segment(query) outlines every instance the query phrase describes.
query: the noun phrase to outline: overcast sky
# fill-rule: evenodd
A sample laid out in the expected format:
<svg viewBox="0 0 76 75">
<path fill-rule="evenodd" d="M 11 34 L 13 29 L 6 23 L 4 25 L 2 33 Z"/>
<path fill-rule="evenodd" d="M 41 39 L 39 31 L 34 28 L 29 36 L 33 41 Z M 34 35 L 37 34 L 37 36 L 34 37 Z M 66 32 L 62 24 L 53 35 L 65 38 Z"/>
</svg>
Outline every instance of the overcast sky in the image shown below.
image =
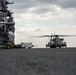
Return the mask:
<svg viewBox="0 0 76 75">
<path fill-rule="evenodd" d="M 11 9 L 14 13 L 14 19 L 16 24 L 15 25 L 15 43 L 28 42 L 32 42 L 32 43 L 37 45 L 37 47 L 45 47 L 46 43 L 50 40 L 47 38 L 28 38 L 28 36 L 34 36 L 41 35 L 50 34 L 48 35 L 55 34 L 61 34 L 76 35 L 76 0 L 14 0 L 14 4 L 13 5 L 9 5 L 9 9 Z M 67 37 L 69 38 L 65 38 L 66 43 L 67 41 L 68 46 L 72 47 L 76 47 L 76 37 Z M 8 1 L 13 1 L 11 0 L 10 0 Z"/>
</svg>

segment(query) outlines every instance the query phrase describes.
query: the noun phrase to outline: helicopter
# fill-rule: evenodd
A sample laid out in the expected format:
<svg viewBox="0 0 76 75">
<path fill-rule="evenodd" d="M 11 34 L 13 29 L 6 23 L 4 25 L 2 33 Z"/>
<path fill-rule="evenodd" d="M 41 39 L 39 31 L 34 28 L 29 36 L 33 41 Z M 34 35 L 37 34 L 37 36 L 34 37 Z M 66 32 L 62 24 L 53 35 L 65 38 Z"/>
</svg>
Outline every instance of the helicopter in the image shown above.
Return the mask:
<svg viewBox="0 0 76 75">
<path fill-rule="evenodd" d="M 41 36 L 36 36 L 40 38 L 41 37 L 49 37 L 50 39 L 50 40 L 46 45 L 46 47 L 55 48 L 66 48 L 67 47 L 67 43 L 63 40 L 65 39 L 60 37 L 69 37 L 76 36 L 76 35 L 43 35 Z"/>
</svg>

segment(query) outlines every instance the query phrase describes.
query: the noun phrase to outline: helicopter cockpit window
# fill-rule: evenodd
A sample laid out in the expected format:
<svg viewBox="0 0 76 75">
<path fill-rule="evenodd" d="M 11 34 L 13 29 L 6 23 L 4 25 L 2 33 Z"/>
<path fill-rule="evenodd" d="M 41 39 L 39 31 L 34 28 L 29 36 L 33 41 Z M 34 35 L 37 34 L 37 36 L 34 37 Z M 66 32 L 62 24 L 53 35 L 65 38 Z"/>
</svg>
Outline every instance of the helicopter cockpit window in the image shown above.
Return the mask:
<svg viewBox="0 0 76 75">
<path fill-rule="evenodd" d="M 53 39 L 55 42 L 62 42 L 64 40 L 62 40 L 58 37 L 57 37 Z"/>
</svg>

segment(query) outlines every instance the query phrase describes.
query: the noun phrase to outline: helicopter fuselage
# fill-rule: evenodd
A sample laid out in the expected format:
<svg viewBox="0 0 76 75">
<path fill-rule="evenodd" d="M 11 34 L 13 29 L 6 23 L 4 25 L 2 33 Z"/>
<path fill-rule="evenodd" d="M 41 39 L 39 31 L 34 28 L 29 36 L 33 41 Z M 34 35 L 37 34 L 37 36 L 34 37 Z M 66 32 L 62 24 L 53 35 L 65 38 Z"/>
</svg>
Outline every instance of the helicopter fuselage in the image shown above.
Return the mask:
<svg viewBox="0 0 76 75">
<path fill-rule="evenodd" d="M 55 37 L 56 38 L 51 38 L 49 42 L 48 43 L 47 45 L 46 43 L 46 47 L 55 48 L 60 47 L 58 48 L 65 47 L 66 47 L 66 41 L 65 43 L 63 38 Z"/>
</svg>

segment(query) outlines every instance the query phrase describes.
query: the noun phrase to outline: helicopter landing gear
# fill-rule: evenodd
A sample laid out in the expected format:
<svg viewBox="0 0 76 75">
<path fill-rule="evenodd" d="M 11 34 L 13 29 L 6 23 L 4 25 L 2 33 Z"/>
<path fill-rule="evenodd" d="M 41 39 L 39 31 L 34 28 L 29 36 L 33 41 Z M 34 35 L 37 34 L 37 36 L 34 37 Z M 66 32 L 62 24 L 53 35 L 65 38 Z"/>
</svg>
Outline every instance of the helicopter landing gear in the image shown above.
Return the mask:
<svg viewBox="0 0 76 75">
<path fill-rule="evenodd" d="M 58 47 L 61 48 L 61 46 Z"/>
<path fill-rule="evenodd" d="M 56 48 L 56 46 L 50 46 L 50 48 Z"/>
<path fill-rule="evenodd" d="M 67 48 L 67 46 L 64 47 Z"/>
</svg>

